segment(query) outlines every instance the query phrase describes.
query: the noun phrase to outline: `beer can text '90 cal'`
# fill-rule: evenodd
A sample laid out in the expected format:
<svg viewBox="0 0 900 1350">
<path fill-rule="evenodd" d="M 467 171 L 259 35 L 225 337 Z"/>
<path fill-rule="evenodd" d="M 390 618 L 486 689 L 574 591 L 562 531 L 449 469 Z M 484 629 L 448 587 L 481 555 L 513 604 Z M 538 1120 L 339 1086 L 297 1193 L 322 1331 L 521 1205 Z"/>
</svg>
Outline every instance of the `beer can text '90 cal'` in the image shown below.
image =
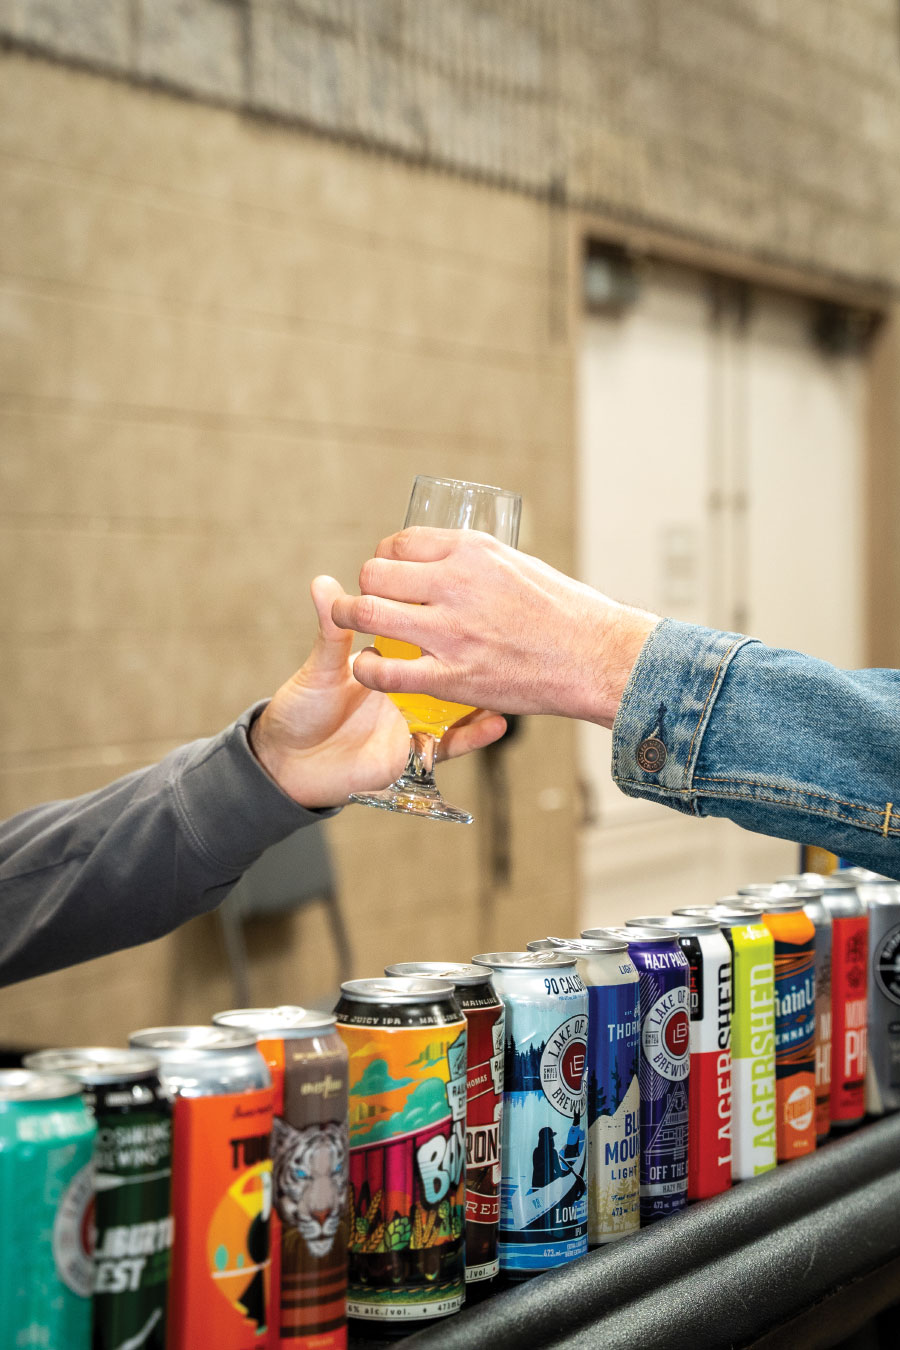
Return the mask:
<svg viewBox="0 0 900 1350">
<path fill-rule="evenodd" d="M 93 1149 L 97 1126 L 82 1100 L 78 1083 L 68 1077 L 24 1070 L 0 1070 L 0 1202 L 4 1219 L 0 1227 L 0 1347 L 43 1346 L 61 1350 L 87 1350 L 91 1342 L 91 1301 L 93 1270 L 88 1233 L 93 1195 Z"/>
<path fill-rule="evenodd" d="M 270 1074 L 251 1034 L 218 1027 L 178 1026 L 142 1030 L 131 1035 L 132 1048 L 148 1051 L 159 1061 L 162 1084 L 174 1098 L 173 1164 L 173 1209 L 176 1235 L 171 1276 L 167 1350 L 196 1350 L 200 1346 L 215 1346 L 217 1350 L 247 1350 L 265 1345 L 268 1332 L 269 1226 L 271 1207 L 271 1168 L 272 1090 Z"/>
<path fill-rule="evenodd" d="M 494 990 L 489 971 L 482 967 L 462 963 L 406 962 L 387 967 L 386 975 L 415 976 L 445 980 L 455 986 L 457 1000 L 467 1020 L 466 1195 L 465 1247 L 467 1287 L 478 1284 L 488 1287 L 500 1269 L 497 1248 L 500 1178 L 500 1128 L 503 1093 L 503 1050 L 505 1019 L 504 1006 Z"/>
<path fill-rule="evenodd" d="M 350 1185 L 350 1218 L 348 1315 L 386 1325 L 418 1322 L 457 1311 L 464 1299 L 465 1146 L 467 1027 L 450 983 L 436 979 L 385 977 L 344 982 L 336 1010 L 338 1027 L 349 1053 Z"/>
<path fill-rule="evenodd" d="M 346 1278 L 348 1147 L 347 1128 L 347 1051 L 335 1026 L 335 1014 L 286 1005 L 273 1007 L 232 1010 L 214 1014 L 213 1024 L 252 1032 L 272 1075 L 274 1112 L 272 1142 L 273 1203 L 271 1221 L 270 1347 L 290 1347 L 294 1350 L 342 1350 L 346 1343 Z"/>
<path fill-rule="evenodd" d="M 499 1248 L 501 1273 L 520 1279 L 570 1261 L 587 1251 L 587 1132 L 586 1128 L 588 1000 L 573 957 L 544 952 L 492 952 L 473 957 L 473 963 L 488 968 L 506 1011 Z"/>
<path fill-rule="evenodd" d="M 142 1350 L 166 1350 L 166 1313 L 173 1234 L 171 1204 L 172 1114 L 170 1101 L 161 1086 L 155 1058 L 146 1053 L 103 1046 L 41 1051 L 26 1057 L 26 1068 L 67 1074 L 80 1083 L 85 1101 L 96 1119 L 98 1130 L 95 1149 L 95 1204 L 93 1350 L 118 1350 L 126 1343 L 139 1344 Z"/>
<path fill-rule="evenodd" d="M 624 939 L 611 937 L 598 940 L 548 938 L 549 949 L 573 957 L 588 996 L 588 1057 L 587 1086 L 588 1160 L 588 1246 L 602 1245 L 636 1231 L 640 1223 L 640 1098 L 638 1077 L 640 1020 L 638 975 Z M 529 944 L 529 949 L 543 949 L 536 944 Z"/>
</svg>

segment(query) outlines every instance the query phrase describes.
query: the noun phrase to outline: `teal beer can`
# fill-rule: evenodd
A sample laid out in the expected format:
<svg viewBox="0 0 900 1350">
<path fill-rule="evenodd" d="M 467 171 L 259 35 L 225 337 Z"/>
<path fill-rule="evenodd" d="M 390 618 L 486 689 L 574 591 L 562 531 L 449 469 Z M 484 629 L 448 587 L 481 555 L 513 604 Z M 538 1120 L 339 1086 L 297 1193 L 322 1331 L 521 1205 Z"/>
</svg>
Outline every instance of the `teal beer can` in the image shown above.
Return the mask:
<svg viewBox="0 0 900 1350">
<path fill-rule="evenodd" d="M 4 1070 L 0 1072 L 0 1347 L 40 1347 L 50 1350 L 89 1350 L 91 1339 L 91 1300 L 94 1272 L 91 1237 L 94 1191 L 92 1156 L 97 1127 L 82 1100 L 79 1085 L 70 1078 L 25 1070 Z"/>
<path fill-rule="evenodd" d="M 160 1083 L 157 1060 L 147 1052 L 103 1047 L 42 1050 L 26 1057 L 25 1068 L 68 1075 L 79 1083 L 84 1101 L 96 1119 L 94 1239 L 95 1271 L 92 1350 L 122 1350 L 122 1346 L 143 1350 L 166 1350 L 166 1309 L 173 1237 L 171 1197 L 172 1106 Z"/>
</svg>

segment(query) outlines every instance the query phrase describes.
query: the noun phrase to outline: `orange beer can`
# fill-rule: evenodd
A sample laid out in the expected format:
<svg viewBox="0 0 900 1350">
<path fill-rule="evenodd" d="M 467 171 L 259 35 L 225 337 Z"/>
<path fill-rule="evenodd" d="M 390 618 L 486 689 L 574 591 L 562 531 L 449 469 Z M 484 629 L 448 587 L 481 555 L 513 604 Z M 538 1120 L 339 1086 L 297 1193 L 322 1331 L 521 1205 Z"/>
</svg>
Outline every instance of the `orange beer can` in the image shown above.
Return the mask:
<svg viewBox="0 0 900 1350">
<path fill-rule="evenodd" d="M 348 1221 L 348 1054 L 336 1029 L 336 1014 L 290 1005 L 234 1010 L 214 1014 L 213 1025 L 252 1032 L 272 1075 L 274 1095 L 273 1146 L 273 1205 L 271 1223 L 270 1350 L 345 1350 L 347 1343 L 346 1310 Z"/>
<path fill-rule="evenodd" d="M 816 1146 L 815 1021 L 815 927 L 804 910 L 802 896 L 746 898 L 747 907 L 758 911 L 774 942 L 775 981 L 776 1083 L 776 1137 L 778 1162 L 785 1162 L 813 1151 Z"/>
<path fill-rule="evenodd" d="M 261 1350 L 269 1345 L 269 1232 L 272 1186 L 271 1144 L 273 1093 L 271 1076 L 252 1033 L 209 1026 L 181 1026 L 145 1029 L 131 1035 L 130 1046 L 152 1052 L 159 1062 L 160 1080 L 174 1102 L 172 1191 L 175 1234 L 169 1295 L 167 1350 Z"/>
</svg>

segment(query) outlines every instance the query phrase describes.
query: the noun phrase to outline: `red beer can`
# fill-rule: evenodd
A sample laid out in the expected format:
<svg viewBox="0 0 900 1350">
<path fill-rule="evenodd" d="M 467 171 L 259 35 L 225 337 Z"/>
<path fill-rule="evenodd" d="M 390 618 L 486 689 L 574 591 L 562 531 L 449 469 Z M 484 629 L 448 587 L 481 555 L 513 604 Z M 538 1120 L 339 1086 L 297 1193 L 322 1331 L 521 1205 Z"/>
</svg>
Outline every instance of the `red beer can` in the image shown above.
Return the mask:
<svg viewBox="0 0 900 1350">
<path fill-rule="evenodd" d="M 487 1290 L 499 1272 L 498 1239 L 500 1170 L 500 1127 L 503 1096 L 503 1058 L 505 1011 L 486 968 L 464 963 L 410 962 L 391 965 L 386 970 L 387 975 L 418 976 L 444 980 L 455 985 L 457 1000 L 467 1020 L 466 1204 L 466 1287 L 480 1284 Z"/>
<path fill-rule="evenodd" d="M 865 1081 L 867 1068 L 868 994 L 868 916 L 866 908 L 856 890 L 855 880 L 837 873 L 822 878 L 823 902 L 832 917 L 832 1041 L 831 1120 L 834 1126 L 845 1127 L 859 1123 L 865 1115 Z"/>
</svg>

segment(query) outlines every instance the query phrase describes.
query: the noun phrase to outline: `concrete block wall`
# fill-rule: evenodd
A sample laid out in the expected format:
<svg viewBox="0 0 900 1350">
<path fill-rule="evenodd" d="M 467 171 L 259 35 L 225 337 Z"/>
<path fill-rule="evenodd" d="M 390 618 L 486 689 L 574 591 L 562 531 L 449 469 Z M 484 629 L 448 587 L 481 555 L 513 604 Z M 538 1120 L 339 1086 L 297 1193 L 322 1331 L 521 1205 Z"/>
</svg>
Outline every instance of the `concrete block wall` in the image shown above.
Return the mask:
<svg viewBox="0 0 900 1350">
<path fill-rule="evenodd" d="M 550 332 L 549 211 L 538 201 L 404 165 L 288 128 L 14 52 L 0 57 L 0 619 L 0 816 L 45 799 L 75 795 L 154 759 L 176 743 L 214 732 L 293 672 L 313 637 L 308 581 L 318 572 L 333 572 L 349 590 L 379 537 L 400 526 L 414 473 L 432 472 L 515 486 L 525 494 L 524 546 L 572 568 L 572 366 L 566 338 Z M 352 808 L 328 826 L 360 973 L 376 973 L 391 959 L 464 956 L 544 931 L 548 910 L 562 929 L 574 922 L 575 860 L 572 728 L 553 719 L 533 719 L 509 753 L 514 870 L 509 885 L 493 886 L 484 866 L 493 819 L 480 763 L 447 764 L 439 773 L 448 796 L 475 808 L 479 824 L 466 832 Z M 123 1038 L 134 1025 L 201 1018 L 233 1000 L 216 921 L 210 917 L 161 942 L 0 992 L 0 1042 Z M 336 985 L 334 953 L 320 909 L 253 933 L 254 999 L 316 1002 Z"/>
<path fill-rule="evenodd" d="M 626 215 L 770 258 L 857 280 L 900 280 L 900 14 L 893 0 L 347 0 L 113 0 L 68 6 L 63 0 L 0 0 L 0 39 L 137 80 L 146 81 L 527 190 Z"/>
</svg>

